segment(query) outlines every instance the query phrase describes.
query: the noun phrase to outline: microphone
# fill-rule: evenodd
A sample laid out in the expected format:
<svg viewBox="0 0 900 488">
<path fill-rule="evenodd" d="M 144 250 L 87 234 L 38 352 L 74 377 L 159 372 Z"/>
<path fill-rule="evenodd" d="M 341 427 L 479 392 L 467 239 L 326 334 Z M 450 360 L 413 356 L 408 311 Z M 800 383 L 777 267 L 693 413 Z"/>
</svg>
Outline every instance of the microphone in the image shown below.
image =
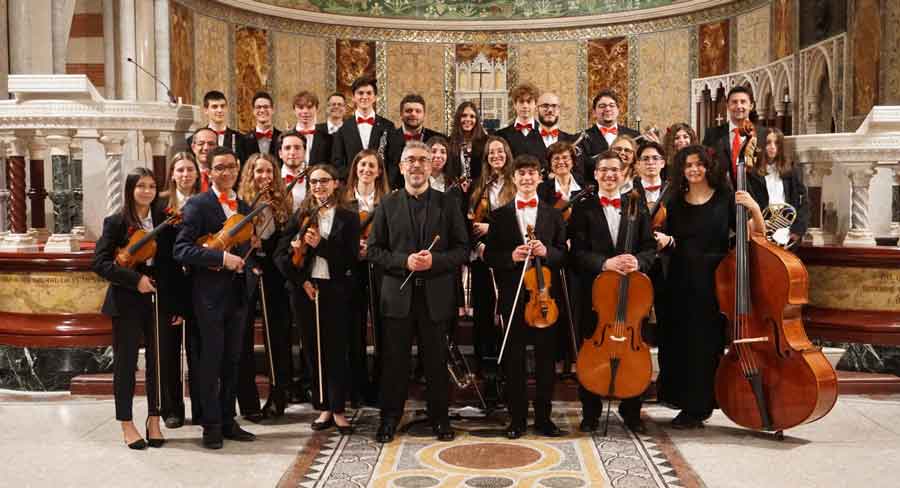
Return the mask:
<svg viewBox="0 0 900 488">
<path fill-rule="evenodd" d="M 169 86 L 164 83 L 155 75 L 147 70 L 139 64 L 131 57 L 127 57 L 126 60 L 134 65 L 149 76 L 155 81 L 166 89 L 167 96 L 169 97 L 169 101 L 174 104 L 178 103 L 176 98 L 173 94 Z"/>
</svg>

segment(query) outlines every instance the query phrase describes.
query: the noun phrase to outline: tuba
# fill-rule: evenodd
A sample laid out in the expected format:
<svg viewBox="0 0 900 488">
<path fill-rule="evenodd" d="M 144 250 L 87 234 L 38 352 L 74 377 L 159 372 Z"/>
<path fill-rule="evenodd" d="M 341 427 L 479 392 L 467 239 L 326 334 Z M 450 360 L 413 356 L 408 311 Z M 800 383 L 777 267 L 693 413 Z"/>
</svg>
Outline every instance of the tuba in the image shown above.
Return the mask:
<svg viewBox="0 0 900 488">
<path fill-rule="evenodd" d="M 797 242 L 790 239 L 790 228 L 797 217 L 797 211 L 792 205 L 785 203 L 780 204 L 773 204 L 763 209 L 762 213 L 765 223 L 765 237 L 771 242 L 785 249 L 789 249 Z"/>
</svg>

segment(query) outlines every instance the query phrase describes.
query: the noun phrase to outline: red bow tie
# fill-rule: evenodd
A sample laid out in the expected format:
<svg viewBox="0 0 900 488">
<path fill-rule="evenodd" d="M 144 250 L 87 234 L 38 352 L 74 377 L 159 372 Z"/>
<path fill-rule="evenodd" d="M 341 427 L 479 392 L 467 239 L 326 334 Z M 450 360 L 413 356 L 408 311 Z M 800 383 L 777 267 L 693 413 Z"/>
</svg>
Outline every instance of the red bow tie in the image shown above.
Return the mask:
<svg viewBox="0 0 900 488">
<path fill-rule="evenodd" d="M 533 126 L 530 124 L 515 123 L 515 129 L 518 131 L 529 130 L 533 130 Z"/>
<path fill-rule="evenodd" d="M 361 124 L 368 124 L 374 126 L 375 122 L 375 118 L 371 117 L 367 118 L 357 117 L 356 121 L 358 125 Z"/>
<path fill-rule="evenodd" d="M 533 199 L 526 201 L 517 200 L 516 203 L 517 209 L 532 208 L 538 207 L 537 206 L 537 199 Z"/>
<path fill-rule="evenodd" d="M 273 132 L 271 129 L 263 132 L 257 130 L 255 133 L 256 139 L 266 138 L 271 139 L 273 134 Z"/>
<path fill-rule="evenodd" d="M 555 128 L 549 131 L 543 128 L 542 128 L 540 132 L 541 136 L 544 137 L 552 136 L 553 137 L 558 137 L 559 133 L 559 129 Z"/>
<path fill-rule="evenodd" d="M 289 174 L 284 177 L 284 181 L 285 185 L 290 185 L 296 178 L 293 174 Z M 302 183 L 303 180 L 302 177 L 298 183 Z"/>
<path fill-rule="evenodd" d="M 644 187 L 645 191 L 649 192 L 653 192 L 658 191 L 661 187 L 661 185 L 652 185 L 650 186 L 646 186 Z"/>
<path fill-rule="evenodd" d="M 225 134 L 227 130 L 226 128 L 225 130 L 217 131 L 219 130 L 214 130 L 215 133 L 220 136 Z"/>
<path fill-rule="evenodd" d="M 307 130 L 299 130 L 298 132 L 299 134 L 304 136 L 309 135 L 314 135 L 316 131 L 315 129 L 309 129 Z"/>
<path fill-rule="evenodd" d="M 554 198 L 557 200 L 563 199 L 563 196 L 561 192 L 555 192 Z"/>
<path fill-rule="evenodd" d="M 611 199 L 608 198 L 604 196 L 600 196 L 600 202 L 601 206 L 605 207 L 611 205 L 616 208 L 620 208 L 620 203 L 621 203 L 619 198 Z"/>
<path fill-rule="evenodd" d="M 605 135 L 609 133 L 618 135 L 618 131 L 617 126 L 615 127 L 611 127 L 609 128 L 605 127 L 601 127 L 600 129 L 602 134 Z"/>
<path fill-rule="evenodd" d="M 422 133 L 408 133 L 404 132 L 403 134 L 405 141 L 416 140 L 421 140 Z"/>
<path fill-rule="evenodd" d="M 229 195 L 225 192 L 219 193 L 219 202 L 224 205 L 227 205 L 232 211 L 236 211 L 237 207 L 237 201 L 229 198 Z"/>
</svg>

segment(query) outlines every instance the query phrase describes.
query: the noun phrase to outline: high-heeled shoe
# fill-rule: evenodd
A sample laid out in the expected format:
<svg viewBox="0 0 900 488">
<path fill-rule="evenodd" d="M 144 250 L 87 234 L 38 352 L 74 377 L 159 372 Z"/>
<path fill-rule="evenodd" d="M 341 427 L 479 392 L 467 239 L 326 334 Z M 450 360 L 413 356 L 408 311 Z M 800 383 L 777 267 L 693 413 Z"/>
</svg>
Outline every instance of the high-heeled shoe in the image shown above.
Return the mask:
<svg viewBox="0 0 900 488">
<path fill-rule="evenodd" d="M 271 390 L 266 402 L 262 408 L 262 411 L 265 416 L 276 418 L 283 416 L 286 406 L 287 401 L 285 393 L 279 387 Z"/>
<path fill-rule="evenodd" d="M 140 438 L 130 443 L 126 443 L 126 444 L 129 449 L 138 450 L 143 450 L 147 448 L 147 444 L 143 438 Z"/>
<path fill-rule="evenodd" d="M 163 438 L 151 438 L 149 431 L 150 417 L 148 417 L 145 423 L 145 427 L 147 440 L 147 444 L 153 448 L 160 448 L 165 444 L 166 440 Z"/>
</svg>

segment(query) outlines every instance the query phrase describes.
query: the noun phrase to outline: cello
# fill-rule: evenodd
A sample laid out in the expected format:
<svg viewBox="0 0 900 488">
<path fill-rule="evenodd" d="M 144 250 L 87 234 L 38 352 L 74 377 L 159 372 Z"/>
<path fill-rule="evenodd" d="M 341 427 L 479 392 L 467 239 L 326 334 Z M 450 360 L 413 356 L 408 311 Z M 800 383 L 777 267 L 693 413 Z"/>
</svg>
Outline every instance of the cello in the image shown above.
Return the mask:
<svg viewBox="0 0 900 488">
<path fill-rule="evenodd" d="M 762 235 L 748 235 L 746 209 L 738 204 L 736 223 L 736 246 L 719 264 L 715 274 L 717 299 L 731 326 L 729 349 L 718 365 L 715 378 L 715 395 L 720 408 L 736 424 L 749 429 L 774 432 L 777 439 L 783 439 L 783 430 L 820 419 L 830 411 L 837 399 L 837 380 L 835 371 L 819 348 L 815 347 L 807 337 L 801 319 L 801 307 L 808 302 L 808 273 L 802 262 L 793 254 L 771 243 Z M 746 138 L 737 165 L 736 178 L 738 191 L 747 191 L 746 168 L 753 163 L 756 133 L 751 122 L 741 129 Z"/>
<path fill-rule="evenodd" d="M 642 322 L 649 314 L 653 301 L 653 287 L 650 278 L 639 270 L 624 275 L 608 270 L 600 273 L 595 279 L 592 286 L 592 305 L 597 314 L 597 323 L 593 336 L 583 342 L 576 361 L 576 374 L 579 381 L 585 388 L 595 394 L 611 398 L 625 399 L 641 395 L 650 384 L 652 372 L 650 348 L 643 340 L 641 333 Z M 629 196 L 625 214 L 627 225 L 625 247 L 626 252 L 632 251 L 635 243 L 641 204 L 636 190 L 632 190 Z M 609 415 L 609 406 L 607 412 L 607 426 Z"/>
</svg>

